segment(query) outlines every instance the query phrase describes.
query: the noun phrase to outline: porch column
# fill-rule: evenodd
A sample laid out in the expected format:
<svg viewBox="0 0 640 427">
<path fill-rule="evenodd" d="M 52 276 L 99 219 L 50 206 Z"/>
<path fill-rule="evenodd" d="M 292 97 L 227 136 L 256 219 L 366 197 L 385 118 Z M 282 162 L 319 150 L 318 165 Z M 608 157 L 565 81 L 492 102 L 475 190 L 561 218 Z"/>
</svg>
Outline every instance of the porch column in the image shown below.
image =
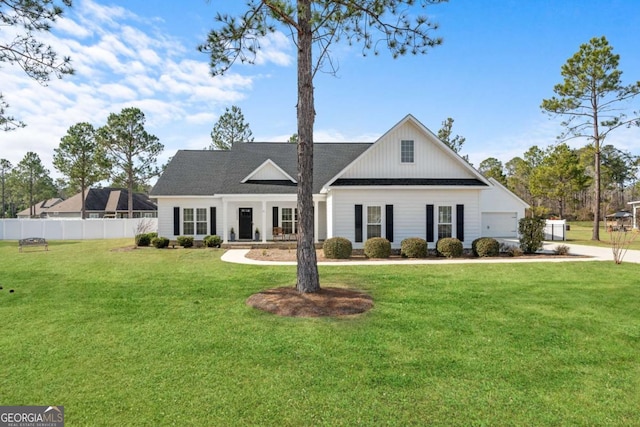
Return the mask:
<svg viewBox="0 0 640 427">
<path fill-rule="evenodd" d="M 637 223 L 637 212 L 638 204 L 633 204 L 633 229 L 637 229 L 638 228 Z"/>
<path fill-rule="evenodd" d="M 262 216 L 261 235 L 261 239 L 262 243 L 266 243 L 267 241 L 267 229 L 266 214 L 267 204 L 266 200 L 262 200 Z"/>
<path fill-rule="evenodd" d="M 314 200 L 314 243 L 319 243 L 318 235 L 319 233 L 319 202 L 318 200 Z"/>
<path fill-rule="evenodd" d="M 223 199 L 222 220 L 223 233 L 222 234 L 223 239 L 223 243 L 227 243 L 228 241 L 228 204 L 226 200 L 227 199 Z"/>
</svg>

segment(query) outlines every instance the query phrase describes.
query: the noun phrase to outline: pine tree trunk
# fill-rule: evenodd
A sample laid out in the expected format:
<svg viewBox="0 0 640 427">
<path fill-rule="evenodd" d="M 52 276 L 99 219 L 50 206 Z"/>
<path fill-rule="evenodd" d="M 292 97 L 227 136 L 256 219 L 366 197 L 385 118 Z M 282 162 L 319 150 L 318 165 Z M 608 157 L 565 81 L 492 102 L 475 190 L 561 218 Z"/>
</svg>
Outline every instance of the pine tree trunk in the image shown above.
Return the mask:
<svg viewBox="0 0 640 427">
<path fill-rule="evenodd" d="M 595 195 L 593 203 L 594 204 L 593 211 L 594 216 L 593 227 L 592 240 L 600 240 L 599 235 L 600 210 L 601 192 L 600 152 L 599 143 L 596 140 L 595 167 Z"/>
<path fill-rule="evenodd" d="M 601 174 L 600 167 L 601 161 L 600 144 L 600 140 L 598 124 L 598 118 L 597 111 L 594 112 L 594 138 L 595 158 L 594 165 L 595 169 L 594 173 L 595 177 L 595 197 L 593 211 L 594 216 L 593 223 L 592 240 L 596 241 L 600 240 L 599 235 L 600 210 L 601 192 Z"/>
<path fill-rule="evenodd" d="M 315 114 L 314 105 L 314 92 L 312 74 L 312 40 L 311 17 L 311 0 L 298 0 L 298 103 L 297 107 L 298 137 L 297 151 L 298 161 L 298 167 L 297 203 L 299 216 L 297 240 L 297 290 L 302 293 L 312 293 L 320 290 L 318 270 L 314 242 L 313 170 L 313 131 Z"/>
</svg>

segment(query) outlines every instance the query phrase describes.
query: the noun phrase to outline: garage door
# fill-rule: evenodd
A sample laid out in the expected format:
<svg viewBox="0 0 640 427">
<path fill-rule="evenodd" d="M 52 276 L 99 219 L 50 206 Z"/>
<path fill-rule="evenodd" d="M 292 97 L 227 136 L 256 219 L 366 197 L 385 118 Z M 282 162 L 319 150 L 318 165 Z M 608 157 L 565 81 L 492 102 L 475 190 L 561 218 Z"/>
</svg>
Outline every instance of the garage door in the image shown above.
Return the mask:
<svg viewBox="0 0 640 427">
<path fill-rule="evenodd" d="M 482 213 L 482 226 L 481 237 L 517 237 L 517 214 L 514 212 L 510 213 Z"/>
</svg>

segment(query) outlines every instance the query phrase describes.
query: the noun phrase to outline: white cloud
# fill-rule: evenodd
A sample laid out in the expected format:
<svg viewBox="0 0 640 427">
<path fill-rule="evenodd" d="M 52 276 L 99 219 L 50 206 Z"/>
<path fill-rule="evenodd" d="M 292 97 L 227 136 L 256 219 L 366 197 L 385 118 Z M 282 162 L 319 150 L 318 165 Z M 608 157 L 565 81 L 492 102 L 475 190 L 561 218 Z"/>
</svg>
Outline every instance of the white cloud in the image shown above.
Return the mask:
<svg viewBox="0 0 640 427">
<path fill-rule="evenodd" d="M 137 93 L 129 87 L 121 84 L 114 83 L 112 84 L 105 84 L 100 86 L 97 90 L 97 94 L 99 94 L 113 100 L 128 100 L 137 98 Z"/>
<path fill-rule="evenodd" d="M 200 124 L 209 125 L 212 127 L 218 117 L 216 114 L 207 112 L 199 112 L 201 113 L 190 114 L 185 117 L 186 123 L 195 124 Z"/>
<path fill-rule="evenodd" d="M 118 22 L 123 19 L 136 18 L 136 15 L 124 8 L 117 6 L 104 6 L 90 0 L 87 0 L 78 2 L 73 6 L 79 11 L 76 15 L 82 26 L 89 28 L 99 30 L 106 27 L 118 26 Z"/>
<path fill-rule="evenodd" d="M 78 23 L 64 17 L 57 22 L 56 26 L 56 30 L 61 33 L 64 33 L 74 38 L 86 38 L 92 35 L 92 31 L 86 27 L 81 25 Z"/>
<path fill-rule="evenodd" d="M 243 99 L 252 90 L 255 76 L 230 73 L 212 78 L 205 54 L 200 61 L 192 59 L 198 55 L 193 48 L 186 49 L 185 42 L 167 35 L 158 19 L 142 18 L 121 7 L 105 6 L 90 0 L 78 0 L 59 22 L 52 32 L 43 35 L 43 41 L 53 47 L 61 56 L 70 56 L 76 73 L 61 80 L 52 80 L 46 88 L 29 79 L 16 67 L 0 68 L 3 94 L 11 106 L 8 112 L 28 124 L 26 128 L 3 134 L 0 140 L 0 157 L 8 159 L 16 165 L 28 150 L 37 152 L 54 177 L 58 176 L 50 163 L 53 152 L 70 126 L 84 120 L 98 127 L 104 125 L 109 114 L 121 112 L 121 108 L 135 106 L 145 113 L 147 130 L 159 137 L 170 156 L 181 148 L 202 148 L 210 144 L 210 131 L 219 110 Z M 269 62 L 281 65 L 289 65 L 292 59 L 288 52 L 292 48 L 283 34 L 274 34 L 267 38 L 259 55 L 261 63 Z M 193 40 L 186 44 L 196 45 Z"/>
<path fill-rule="evenodd" d="M 284 33 L 277 31 L 278 32 L 270 33 L 259 41 L 260 46 L 255 59 L 255 64 L 259 65 L 263 65 L 270 62 L 280 66 L 288 66 L 292 64 L 294 59 L 290 53 L 293 48 L 293 43 Z"/>
</svg>

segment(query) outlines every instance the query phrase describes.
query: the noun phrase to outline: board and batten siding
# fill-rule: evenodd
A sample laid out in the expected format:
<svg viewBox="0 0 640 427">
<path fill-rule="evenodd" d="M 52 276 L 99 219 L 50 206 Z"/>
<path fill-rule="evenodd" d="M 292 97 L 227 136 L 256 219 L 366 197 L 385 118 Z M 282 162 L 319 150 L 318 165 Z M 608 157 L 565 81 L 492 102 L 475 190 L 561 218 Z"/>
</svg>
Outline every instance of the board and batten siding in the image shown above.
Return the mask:
<svg viewBox="0 0 640 427">
<path fill-rule="evenodd" d="M 384 217 L 386 205 L 393 205 L 393 237 L 392 248 L 399 248 L 402 240 L 409 237 L 417 237 L 426 238 L 426 204 L 434 205 L 437 219 L 437 206 L 452 206 L 454 233 L 455 238 L 456 210 L 457 205 L 464 205 L 464 247 L 470 247 L 473 240 L 480 236 L 481 217 L 479 207 L 479 190 L 417 189 L 413 188 L 401 189 L 396 188 L 386 191 L 378 189 L 332 189 L 327 200 L 327 216 L 334 219 L 328 222 L 328 237 L 344 237 L 350 240 L 355 248 L 362 248 L 367 238 L 366 233 L 366 207 L 374 205 L 382 207 Z M 363 205 L 363 242 L 356 242 L 355 229 L 355 205 Z M 386 236 L 385 221 L 383 217 L 382 225 L 382 236 Z M 429 245 L 433 249 L 433 242 Z"/>
<path fill-rule="evenodd" d="M 407 122 L 385 135 L 348 168 L 339 178 L 476 178 L 475 174 L 460 165 L 461 159 L 449 152 L 433 137 L 427 135 L 411 122 Z M 402 140 L 414 140 L 414 163 L 400 163 L 400 146 Z"/>
</svg>

